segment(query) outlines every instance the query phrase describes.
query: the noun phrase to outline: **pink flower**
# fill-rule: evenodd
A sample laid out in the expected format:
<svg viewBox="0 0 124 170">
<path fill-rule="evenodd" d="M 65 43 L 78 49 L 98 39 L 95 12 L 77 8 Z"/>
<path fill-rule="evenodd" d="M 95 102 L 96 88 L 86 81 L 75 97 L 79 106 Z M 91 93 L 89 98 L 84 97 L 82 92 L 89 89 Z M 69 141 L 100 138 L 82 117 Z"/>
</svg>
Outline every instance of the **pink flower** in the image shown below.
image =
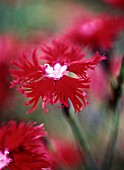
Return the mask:
<svg viewBox="0 0 124 170">
<path fill-rule="evenodd" d="M 107 101 L 110 96 L 111 92 L 111 89 L 110 82 L 108 82 L 108 80 L 106 76 L 106 74 L 102 67 L 97 67 L 97 68 L 94 73 L 93 71 L 91 72 L 90 70 L 89 74 L 91 78 L 91 83 L 89 93 L 89 97 L 91 101 L 94 101 L 94 97 L 95 98 L 95 102 L 97 102 L 97 104 L 101 102 L 102 103 L 104 102 L 102 101 Z"/>
<path fill-rule="evenodd" d="M 103 104 L 103 100 L 104 102 L 104 104 L 109 104 L 107 103 L 111 101 L 109 100 L 113 100 L 113 94 L 112 87 L 110 81 L 110 77 L 116 82 L 119 75 L 122 62 L 122 57 L 118 55 L 119 56 L 112 56 L 112 60 L 110 61 L 109 68 L 109 78 L 108 75 L 103 68 L 104 67 L 97 67 L 95 71 L 96 72 L 90 71 L 89 74 L 91 78 L 91 82 L 90 86 L 89 95 L 90 101 L 94 101 L 94 97 L 95 99 L 95 103 L 97 100 L 97 104 L 99 103 Z M 103 78 L 100 78 L 101 77 Z"/>
<path fill-rule="evenodd" d="M 75 111 L 81 111 L 88 103 L 86 98 L 87 98 L 86 92 L 83 90 L 89 88 L 90 79 L 87 73 L 87 69 L 94 69 L 94 66 L 98 64 L 101 60 L 105 59 L 105 56 L 100 57 L 98 51 L 91 59 L 84 59 L 84 53 L 82 53 L 80 48 L 70 45 L 66 44 L 65 42 L 53 41 L 51 45 L 44 45 L 41 49 L 42 53 L 41 60 L 41 64 L 37 57 L 36 48 L 32 54 L 32 61 L 29 60 L 26 54 L 23 54 L 18 63 L 13 61 L 13 64 L 19 69 L 10 69 L 11 74 L 16 79 L 12 83 L 12 87 L 19 84 L 18 91 L 25 95 L 28 98 L 32 98 L 25 104 L 27 105 L 34 104 L 28 112 L 29 113 L 34 111 L 40 98 L 42 98 L 42 106 L 47 112 L 46 105 L 48 103 L 54 104 L 60 101 L 60 104 L 69 107 L 68 100 L 70 99 L 74 107 Z M 68 73 L 70 73 L 74 75 L 72 78 Z"/>
<path fill-rule="evenodd" d="M 6 167 L 7 167 L 11 170 L 16 170 L 18 169 L 23 170 L 27 170 L 31 169 L 40 170 L 43 168 L 50 168 L 51 164 L 50 160 L 46 151 L 44 145 L 41 141 L 42 137 L 46 135 L 46 133 L 44 130 L 43 124 L 35 126 L 34 127 L 35 123 L 29 123 L 25 124 L 24 122 L 20 122 L 18 125 L 15 121 L 11 121 L 7 124 L 3 123 L 0 128 L 0 170 L 1 170 Z"/>
<path fill-rule="evenodd" d="M 123 26 L 123 19 L 107 15 L 99 15 L 101 16 L 87 18 L 85 19 L 81 19 L 74 23 L 74 24 L 73 28 L 70 29 L 66 36 L 67 39 L 71 42 L 75 44 L 77 44 L 81 46 L 87 46 L 94 50 L 94 49 L 98 49 L 102 48 L 104 49 L 112 47 L 113 43 L 113 42 L 118 36 L 120 30 L 122 30 Z"/>
<path fill-rule="evenodd" d="M 123 9 L 124 9 L 124 0 L 103 0 L 106 2 L 118 8 Z"/>
</svg>

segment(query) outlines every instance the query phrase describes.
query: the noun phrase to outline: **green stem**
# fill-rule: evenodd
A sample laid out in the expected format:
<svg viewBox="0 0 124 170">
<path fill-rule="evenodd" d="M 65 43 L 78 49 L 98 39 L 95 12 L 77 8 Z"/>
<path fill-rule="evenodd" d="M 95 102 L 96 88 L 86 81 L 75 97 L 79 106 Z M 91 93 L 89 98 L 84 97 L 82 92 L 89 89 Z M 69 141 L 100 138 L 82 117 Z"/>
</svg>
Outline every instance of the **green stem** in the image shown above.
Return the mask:
<svg viewBox="0 0 124 170">
<path fill-rule="evenodd" d="M 84 163 L 84 166 L 86 170 L 98 170 L 98 168 L 95 161 L 93 156 L 91 152 L 91 150 L 86 139 L 85 134 L 79 125 L 78 121 L 75 119 L 74 115 L 70 113 L 69 108 L 64 107 L 63 110 L 64 115 L 66 116 L 67 120 L 69 123 L 75 138 L 77 141 L 80 147 L 80 150 L 82 154 L 82 158 Z"/>
<path fill-rule="evenodd" d="M 118 75 L 117 84 L 118 82 L 117 86 L 113 86 L 112 84 L 113 96 L 113 100 L 111 104 L 111 108 L 113 112 L 113 118 L 112 123 L 110 136 L 109 141 L 107 145 L 105 153 L 103 162 L 101 170 L 109 170 L 111 169 L 114 157 L 116 141 L 117 141 L 118 132 L 119 120 L 119 115 L 121 107 L 121 98 L 123 91 L 124 74 L 124 56 L 122 62 L 122 63 L 119 76 Z"/>
<path fill-rule="evenodd" d="M 110 134 L 111 134 L 109 138 L 109 142 L 108 142 L 104 156 L 104 160 L 103 162 L 102 169 L 100 170 L 110 170 L 112 166 L 113 160 L 114 159 L 115 147 L 117 139 L 118 133 L 119 117 L 119 113 L 120 112 L 116 111 L 113 116 L 112 125 Z"/>
</svg>

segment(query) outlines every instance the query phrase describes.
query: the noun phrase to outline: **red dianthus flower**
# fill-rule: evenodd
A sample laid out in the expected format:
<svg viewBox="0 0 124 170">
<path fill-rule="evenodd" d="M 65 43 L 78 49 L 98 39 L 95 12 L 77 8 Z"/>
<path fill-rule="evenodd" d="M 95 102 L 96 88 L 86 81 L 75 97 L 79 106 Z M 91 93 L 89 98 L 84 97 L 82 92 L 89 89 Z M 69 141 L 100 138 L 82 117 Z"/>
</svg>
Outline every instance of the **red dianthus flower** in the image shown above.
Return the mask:
<svg viewBox="0 0 124 170">
<path fill-rule="evenodd" d="M 50 168 L 51 165 L 50 158 L 49 158 L 44 145 L 41 141 L 41 139 L 46 133 L 44 130 L 43 124 L 34 127 L 34 123 L 29 123 L 25 124 L 24 122 L 20 122 L 18 125 L 15 121 L 11 121 L 7 124 L 2 124 L 0 128 L 0 170 L 4 170 L 7 166 L 10 170 L 38 170 Z"/>
<path fill-rule="evenodd" d="M 28 98 L 32 98 L 25 104 L 28 105 L 33 104 L 32 108 L 28 112 L 28 113 L 34 110 L 41 96 L 42 99 L 42 106 L 47 112 L 46 105 L 47 103 L 56 104 L 59 100 L 62 105 L 69 107 L 68 99 L 70 99 L 74 107 L 75 111 L 81 111 L 87 104 L 86 94 L 83 89 L 89 88 L 90 77 L 88 77 L 87 70 L 89 69 L 93 69 L 95 65 L 96 65 L 102 60 L 106 58 L 104 56 L 100 57 L 98 52 L 90 59 L 84 60 L 84 53 L 81 52 L 80 48 L 71 45 L 65 44 L 67 43 L 57 41 L 53 41 L 51 45 L 45 45 L 41 48 L 42 52 L 42 56 L 40 58 L 42 63 L 40 63 L 37 56 L 36 49 L 33 52 L 32 57 L 32 61 L 29 60 L 25 54 L 21 57 L 19 63 L 15 62 L 13 64 L 18 67 L 18 70 L 12 69 L 10 71 L 12 75 L 15 79 L 12 83 L 12 87 L 19 84 L 18 90 Z M 67 74 L 70 72 L 75 75 L 75 77 L 71 77 Z"/>
<path fill-rule="evenodd" d="M 90 18 L 80 19 L 76 22 L 75 21 L 74 25 L 69 31 L 66 36 L 66 39 L 75 44 L 77 44 L 81 46 L 87 46 L 94 50 L 99 49 L 104 49 L 112 47 L 112 45 L 114 41 L 118 36 L 120 30 L 121 31 L 123 28 L 123 20 L 124 19 L 111 16 L 105 15 L 101 15 L 99 16 Z"/>
</svg>

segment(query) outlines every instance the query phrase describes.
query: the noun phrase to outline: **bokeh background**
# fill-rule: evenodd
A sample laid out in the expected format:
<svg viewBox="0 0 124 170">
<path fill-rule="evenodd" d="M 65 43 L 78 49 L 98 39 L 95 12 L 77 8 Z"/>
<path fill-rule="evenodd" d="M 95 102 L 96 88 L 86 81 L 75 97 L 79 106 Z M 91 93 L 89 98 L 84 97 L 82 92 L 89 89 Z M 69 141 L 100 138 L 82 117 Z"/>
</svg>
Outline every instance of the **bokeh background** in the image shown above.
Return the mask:
<svg viewBox="0 0 124 170">
<path fill-rule="evenodd" d="M 9 89 L 12 78 L 7 70 L 11 67 L 10 60 L 19 56 L 23 51 L 32 51 L 33 47 L 40 46 L 44 41 L 48 41 L 55 37 L 61 36 L 70 26 L 72 26 L 75 19 L 81 16 L 86 17 L 92 15 L 97 15 L 101 13 L 105 13 L 117 16 L 124 15 L 122 11 L 109 5 L 101 0 L 0 0 L 0 70 L 0 91 L 1 95 L 0 99 L 1 103 L 0 108 L 0 121 L 7 121 L 13 119 L 20 121 L 35 121 L 39 124 L 43 122 L 50 137 L 62 141 L 75 142 L 75 140 L 69 125 L 62 113 L 61 109 L 57 105 L 53 106 L 48 106 L 49 110 L 45 115 L 41 107 L 40 101 L 36 110 L 27 116 L 26 112 L 29 108 L 24 105 L 25 98 L 14 89 Z M 102 160 L 109 133 L 111 122 L 112 113 L 107 106 L 107 101 L 110 90 L 110 85 L 105 76 L 100 64 L 96 69 L 96 72 L 91 73 L 92 77 L 91 89 L 88 95 L 89 104 L 87 108 L 81 112 L 76 114 L 75 117 L 79 120 L 81 125 L 85 132 L 94 154 L 97 161 L 99 162 Z M 116 147 L 116 155 L 113 167 L 113 170 L 124 170 L 124 105 L 124 97 L 122 97 L 122 106 L 120 115 L 121 117 L 119 127 L 119 132 L 118 141 Z M 113 55 L 116 62 L 112 61 L 112 69 L 115 70 L 118 64 L 124 53 L 124 32 L 122 31 L 118 39 L 114 42 Z M 65 169 L 76 170 L 81 170 L 79 166 L 72 167 L 64 165 Z M 86 56 L 90 55 L 87 49 L 83 50 L 87 52 Z M 4 63 L 5 67 L 2 65 Z"/>
</svg>

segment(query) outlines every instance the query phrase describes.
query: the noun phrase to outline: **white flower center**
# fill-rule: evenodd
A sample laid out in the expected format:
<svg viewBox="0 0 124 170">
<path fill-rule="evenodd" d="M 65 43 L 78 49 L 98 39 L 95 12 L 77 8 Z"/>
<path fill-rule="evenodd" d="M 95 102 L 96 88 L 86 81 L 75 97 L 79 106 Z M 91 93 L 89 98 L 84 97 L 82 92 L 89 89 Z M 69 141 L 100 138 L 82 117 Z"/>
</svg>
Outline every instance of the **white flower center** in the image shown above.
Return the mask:
<svg viewBox="0 0 124 170">
<path fill-rule="evenodd" d="M 45 64 L 46 68 L 45 69 L 47 76 L 47 77 L 56 79 L 60 79 L 64 74 L 64 73 L 67 69 L 67 65 L 65 65 L 61 66 L 60 63 L 57 63 L 53 66 L 55 67 L 51 67 L 49 64 Z"/>
<path fill-rule="evenodd" d="M 12 159 L 8 157 L 9 151 L 7 150 L 5 150 L 4 153 L 0 151 L 0 170 L 1 170 L 5 167 L 11 162 L 12 162 Z"/>
</svg>

